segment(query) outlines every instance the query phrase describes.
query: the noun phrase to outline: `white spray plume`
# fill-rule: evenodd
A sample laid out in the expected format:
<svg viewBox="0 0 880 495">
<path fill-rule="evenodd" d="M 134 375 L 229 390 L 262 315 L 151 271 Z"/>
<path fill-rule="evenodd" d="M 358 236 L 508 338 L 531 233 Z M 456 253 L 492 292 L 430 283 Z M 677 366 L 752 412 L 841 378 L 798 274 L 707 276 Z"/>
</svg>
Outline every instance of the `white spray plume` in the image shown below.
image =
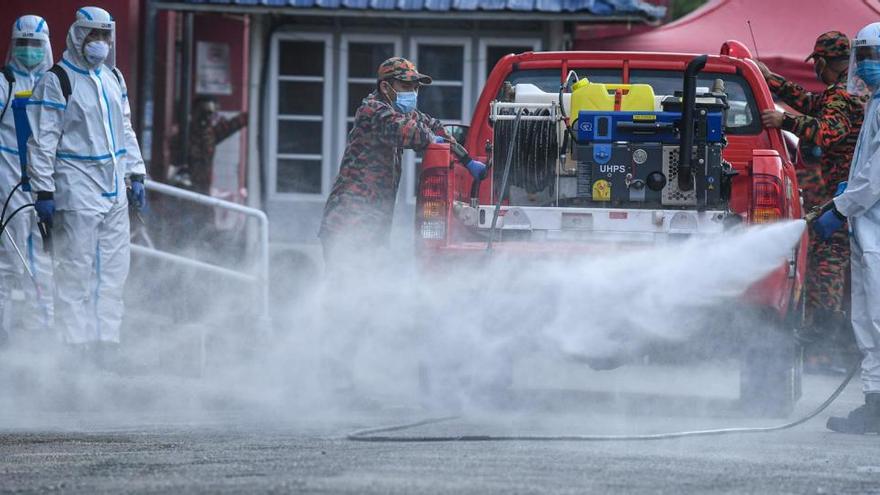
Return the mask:
<svg viewBox="0 0 880 495">
<path fill-rule="evenodd" d="M 608 248 L 608 252 L 546 259 L 502 253 L 503 248 L 491 255 L 476 252 L 471 263 L 430 271 L 415 271 L 410 257 L 352 260 L 352 277 L 345 283 L 312 282 L 316 288 L 292 304 L 276 318 L 276 332 L 269 346 L 256 349 L 256 359 L 235 354 L 210 356 L 206 375 L 196 380 L 157 379 L 147 384 L 104 387 L 88 376 L 75 382 L 73 387 L 50 366 L 15 389 L 20 394 L 0 410 L 8 424 L 16 424 L 9 414 L 27 422 L 30 409 L 58 403 L 53 397 L 62 391 L 71 408 L 118 411 L 120 407 L 153 408 L 172 414 L 175 408 L 186 407 L 200 411 L 222 404 L 246 405 L 249 411 L 261 410 L 324 414 L 329 403 L 344 408 L 352 385 L 361 393 L 413 403 L 421 401 L 417 385 L 420 369 L 458 392 L 467 393 L 467 388 L 501 384 L 510 377 L 510 367 L 524 356 L 543 355 L 593 359 L 631 352 L 654 342 L 684 341 L 706 324 L 700 313 L 737 298 L 751 285 L 782 265 L 803 234 L 803 220 L 744 229 L 722 236 L 634 250 Z M 214 319 L 212 333 L 246 334 L 253 329 L 225 327 Z M 217 290 L 222 305 L 236 297 Z M 43 366 L 39 356 L 27 365 Z M 161 287 L 182 287 L 173 283 L 161 283 Z M 144 347 L 143 353 L 165 352 Z M 211 399 L 199 398 L 207 389 Z M 199 391 L 187 388 L 195 382 Z"/>
<path fill-rule="evenodd" d="M 781 266 L 801 237 L 805 223 L 797 221 L 743 229 L 725 236 L 691 240 L 647 249 L 622 250 L 610 249 L 604 253 L 544 259 L 500 252 L 489 255 L 477 253 L 470 264 L 412 273 L 398 258 L 380 269 L 377 259 L 352 261 L 357 276 L 347 284 L 329 286 L 291 312 L 298 324 L 290 329 L 291 343 L 279 348 L 283 354 L 293 347 L 305 351 L 288 354 L 292 362 L 306 354 L 313 371 L 324 368 L 321 359 L 345 368 L 354 363 L 353 381 L 371 385 L 374 392 L 393 394 L 415 378 L 416 363 L 457 383 L 491 384 L 507 375 L 512 361 L 536 353 L 560 354 L 578 358 L 606 358 L 631 352 L 656 341 L 684 340 L 707 324 L 705 313 L 718 305 L 736 300 L 749 286 Z M 313 382 L 312 390 L 325 390 L 327 383 Z"/>
</svg>

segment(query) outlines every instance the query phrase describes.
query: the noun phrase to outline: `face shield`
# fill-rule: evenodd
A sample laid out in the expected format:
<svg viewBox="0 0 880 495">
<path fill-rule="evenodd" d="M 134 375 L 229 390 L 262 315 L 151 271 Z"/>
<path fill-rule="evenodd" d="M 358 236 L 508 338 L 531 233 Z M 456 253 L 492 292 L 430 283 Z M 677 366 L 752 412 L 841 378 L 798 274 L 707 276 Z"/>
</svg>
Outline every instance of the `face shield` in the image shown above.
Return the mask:
<svg viewBox="0 0 880 495">
<path fill-rule="evenodd" d="M 115 67 L 116 63 L 115 51 L 115 23 L 110 15 L 105 10 L 95 7 L 84 7 L 77 10 L 75 22 L 71 26 L 68 32 L 66 55 L 72 58 L 71 62 L 79 66 L 91 69 L 97 68 L 103 64 L 111 68 Z"/>
<path fill-rule="evenodd" d="M 880 91 L 880 23 L 873 23 L 862 29 L 853 41 L 850 58 L 847 89 L 851 94 L 860 95 L 872 95 Z"/>
<path fill-rule="evenodd" d="M 29 74 L 42 73 L 48 70 L 53 65 L 53 59 L 48 26 L 43 18 L 33 15 L 25 15 L 16 20 L 13 26 L 11 41 L 5 63 L 21 73 Z"/>
</svg>

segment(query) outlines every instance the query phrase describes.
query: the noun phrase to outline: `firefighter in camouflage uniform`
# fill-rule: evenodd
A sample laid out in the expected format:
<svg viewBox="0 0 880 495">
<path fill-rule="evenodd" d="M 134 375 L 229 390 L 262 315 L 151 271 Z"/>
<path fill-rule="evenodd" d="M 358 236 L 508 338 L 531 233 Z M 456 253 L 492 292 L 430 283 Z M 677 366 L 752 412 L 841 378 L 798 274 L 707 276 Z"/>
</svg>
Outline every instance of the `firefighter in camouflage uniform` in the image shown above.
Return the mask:
<svg viewBox="0 0 880 495">
<path fill-rule="evenodd" d="M 455 146 L 454 140 L 445 130 L 440 120 L 431 117 L 417 110 L 417 96 L 419 88 L 432 82 L 430 77 L 419 73 L 413 63 L 401 57 L 393 57 L 379 65 L 376 90 L 364 98 L 356 113 L 353 127 L 349 134 L 339 173 L 326 203 L 319 233 L 324 249 L 325 262 L 329 267 L 338 259 L 347 259 L 351 254 L 368 252 L 371 248 L 382 247 L 388 243 L 401 173 L 402 153 L 404 149 L 423 150 L 431 143 L 445 141 Z M 474 177 L 483 177 L 487 166 L 477 161 L 459 158 Z"/>
<path fill-rule="evenodd" d="M 212 183 L 213 173 L 213 162 L 216 146 L 247 125 L 248 113 L 244 112 L 231 119 L 217 117 L 217 102 L 211 97 L 199 97 L 194 104 L 195 111 L 189 127 L 189 142 L 187 162 L 193 190 L 209 196 Z"/>
<path fill-rule="evenodd" d="M 794 115 L 767 109 L 761 117 L 765 127 L 786 129 L 799 137 L 802 154 L 808 162 L 807 169 L 797 171 L 807 210 L 825 203 L 834 197 L 838 182 L 847 181 L 851 161 L 863 120 L 866 101 L 847 92 L 848 62 L 850 54 L 850 42 L 846 34 L 833 30 L 817 37 L 813 53 L 805 60 L 814 62 L 815 74 L 828 87 L 820 94 L 814 94 L 772 72 L 763 63 L 757 62 L 772 92 L 784 102 L 803 115 Z M 847 231 L 843 229 L 837 232 L 829 242 L 823 243 L 811 235 L 810 254 L 807 279 L 807 333 L 815 337 L 824 334 L 849 334 L 841 331 L 846 323 L 845 290 L 850 257 Z"/>
</svg>

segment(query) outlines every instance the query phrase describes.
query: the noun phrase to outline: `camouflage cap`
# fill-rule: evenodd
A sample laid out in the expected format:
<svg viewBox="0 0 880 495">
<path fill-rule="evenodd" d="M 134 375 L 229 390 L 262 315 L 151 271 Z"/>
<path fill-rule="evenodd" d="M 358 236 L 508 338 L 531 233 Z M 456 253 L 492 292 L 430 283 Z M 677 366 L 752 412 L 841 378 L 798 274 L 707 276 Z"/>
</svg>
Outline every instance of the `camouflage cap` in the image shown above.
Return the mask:
<svg viewBox="0 0 880 495">
<path fill-rule="evenodd" d="M 383 62 L 379 67 L 377 72 L 379 80 L 396 79 L 402 81 L 417 81 L 424 85 L 430 85 L 432 82 L 432 78 L 418 72 L 414 64 L 410 61 L 401 57 L 392 57 Z"/>
<path fill-rule="evenodd" d="M 821 57 L 829 60 L 850 58 L 850 41 L 846 34 L 839 31 L 830 31 L 820 35 L 817 39 L 814 47 L 814 51 L 804 61 L 809 61 L 814 58 Z"/>
</svg>

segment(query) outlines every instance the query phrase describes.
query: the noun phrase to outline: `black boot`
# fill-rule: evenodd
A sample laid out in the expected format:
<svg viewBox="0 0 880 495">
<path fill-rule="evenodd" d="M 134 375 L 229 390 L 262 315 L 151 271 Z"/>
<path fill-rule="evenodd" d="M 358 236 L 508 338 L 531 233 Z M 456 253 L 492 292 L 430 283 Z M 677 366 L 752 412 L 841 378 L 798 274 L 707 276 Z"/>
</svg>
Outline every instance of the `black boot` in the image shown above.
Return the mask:
<svg viewBox="0 0 880 495">
<path fill-rule="evenodd" d="M 841 433 L 858 434 L 880 433 L 880 393 L 869 393 L 865 395 L 865 404 L 850 412 L 846 418 L 838 417 L 830 417 L 826 425 L 828 429 Z"/>
</svg>

